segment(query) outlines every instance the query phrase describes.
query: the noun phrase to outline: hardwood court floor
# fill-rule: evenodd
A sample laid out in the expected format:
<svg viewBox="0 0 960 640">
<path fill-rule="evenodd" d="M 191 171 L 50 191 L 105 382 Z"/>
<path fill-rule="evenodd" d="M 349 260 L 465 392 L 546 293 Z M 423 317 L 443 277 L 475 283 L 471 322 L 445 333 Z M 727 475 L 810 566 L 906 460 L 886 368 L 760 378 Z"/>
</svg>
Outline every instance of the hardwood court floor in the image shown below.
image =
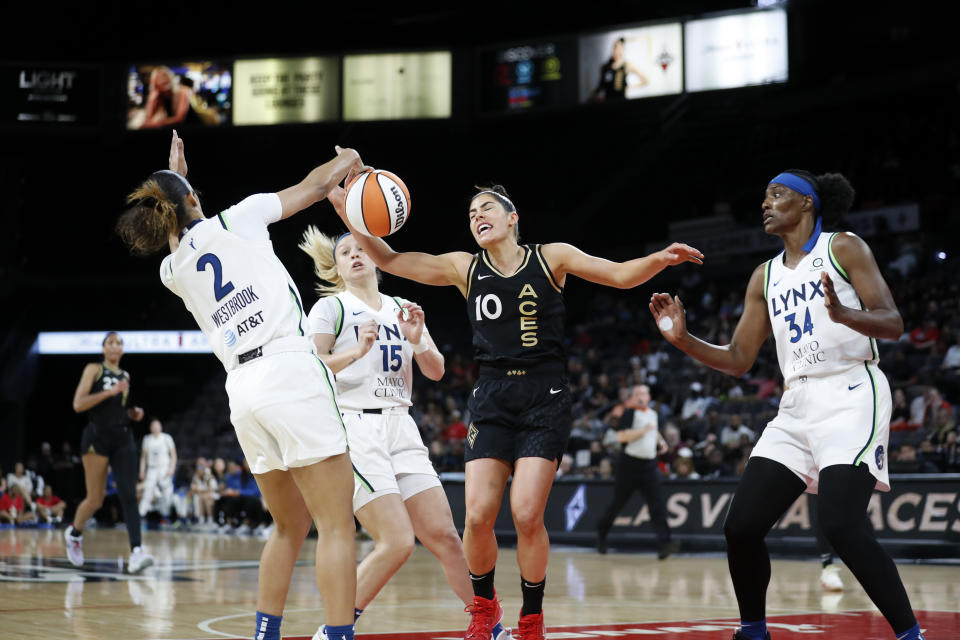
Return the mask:
<svg viewBox="0 0 960 640">
<path fill-rule="evenodd" d="M 263 542 L 257 538 L 182 532 L 144 532 L 144 542 L 158 563 L 139 577 L 123 574 L 118 561 L 127 557 L 126 534 L 121 530 L 89 530 L 85 540 L 86 566 L 76 570 L 64 559 L 62 530 L 0 530 L 0 637 L 31 639 L 65 638 L 122 640 L 153 639 L 249 638 L 253 629 L 258 559 Z M 550 638 L 635 637 L 614 630 L 582 634 L 570 629 L 594 625 L 613 625 L 616 629 L 656 622 L 736 619 L 737 610 L 724 556 L 675 556 L 659 562 L 653 554 L 613 553 L 598 556 L 592 549 L 554 548 L 548 573 L 545 612 Z M 357 628 L 358 636 L 393 637 L 403 632 L 449 630 L 464 630 L 469 620 L 432 555 L 420 546 L 364 614 Z M 845 568 L 841 572 L 847 588 L 842 594 L 824 595 L 819 584 L 819 561 L 775 560 L 768 596 L 768 617 L 835 612 L 872 612 L 873 606 Z M 960 612 L 960 568 L 954 566 L 903 564 L 898 565 L 916 610 Z M 311 637 L 324 618 L 313 576 L 314 540 L 308 538 L 295 571 L 283 623 L 284 638 Z M 498 591 L 506 611 L 505 623 L 514 627 L 520 604 L 519 576 L 513 549 L 502 549 L 497 570 Z M 705 635 L 680 635 L 687 640 L 704 637 L 729 640 L 732 631 L 700 624 Z M 877 633 L 855 637 L 893 637 L 881 624 Z M 358 543 L 358 558 L 369 550 L 368 543 Z M 451 638 L 457 635 L 445 633 L 417 637 Z M 634 630 L 642 634 L 663 635 L 653 631 Z M 960 615 L 951 614 L 958 626 Z"/>
</svg>

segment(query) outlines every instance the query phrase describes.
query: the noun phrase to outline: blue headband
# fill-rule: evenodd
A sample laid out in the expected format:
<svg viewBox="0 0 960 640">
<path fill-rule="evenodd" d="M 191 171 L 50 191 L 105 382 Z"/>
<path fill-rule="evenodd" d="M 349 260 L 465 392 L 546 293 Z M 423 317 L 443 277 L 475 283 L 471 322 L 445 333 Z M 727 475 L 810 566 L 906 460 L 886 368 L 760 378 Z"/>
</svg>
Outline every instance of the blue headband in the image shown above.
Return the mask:
<svg viewBox="0 0 960 640">
<path fill-rule="evenodd" d="M 332 250 L 332 254 L 335 260 L 335 253 L 337 244 L 345 237 L 352 234 L 349 232 L 347 232 L 342 234 L 338 237 L 334 243 Z"/>
<path fill-rule="evenodd" d="M 816 211 L 820 211 L 820 200 L 815 188 L 810 182 L 801 177 L 791 173 L 781 173 L 771 180 L 769 184 L 776 183 L 787 187 L 803 195 L 811 197 Z"/>
</svg>

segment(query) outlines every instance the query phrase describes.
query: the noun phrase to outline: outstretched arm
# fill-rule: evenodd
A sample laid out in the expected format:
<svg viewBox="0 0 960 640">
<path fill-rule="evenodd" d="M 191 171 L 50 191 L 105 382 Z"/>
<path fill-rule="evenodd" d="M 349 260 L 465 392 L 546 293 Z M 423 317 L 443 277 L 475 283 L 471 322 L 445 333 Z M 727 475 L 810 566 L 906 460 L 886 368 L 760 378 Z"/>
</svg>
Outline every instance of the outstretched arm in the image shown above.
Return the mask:
<svg viewBox="0 0 960 640">
<path fill-rule="evenodd" d="M 863 302 L 864 310 L 858 310 L 842 305 L 836 294 L 832 279 L 825 271 L 821 272 L 825 295 L 824 303 L 832 320 L 871 338 L 897 340 L 903 332 L 903 322 L 889 289 L 880 272 L 869 246 L 855 234 L 848 232 L 836 235 L 832 244 L 832 251 L 842 269 L 847 275 L 857 294 Z"/>
<path fill-rule="evenodd" d="M 359 155 L 355 150 L 336 146 L 336 157 L 314 169 L 298 184 L 278 192 L 282 207 L 281 219 L 286 218 L 325 198 L 336 185 L 345 179 L 350 172 L 358 170 L 362 165 Z"/>
<path fill-rule="evenodd" d="M 454 252 L 436 255 L 419 252 L 396 252 L 382 239 L 365 235 L 354 229 L 347 218 L 345 205 L 346 191 L 341 187 L 333 187 L 327 197 L 346 226 L 364 250 L 381 270 L 402 277 L 426 284 L 439 286 L 454 285 L 465 295 L 467 284 L 467 273 L 472 256 L 465 252 Z"/>
<path fill-rule="evenodd" d="M 571 274 L 592 282 L 623 289 L 635 287 L 645 282 L 667 267 L 689 262 L 702 265 L 703 253 L 683 243 L 674 243 L 662 250 L 644 257 L 620 263 L 590 255 L 567 243 L 552 243 L 542 246 L 542 252 L 559 284 L 563 286 L 567 274 Z"/>
<path fill-rule="evenodd" d="M 683 306 L 678 297 L 671 298 L 670 294 L 656 293 L 651 297 L 649 306 L 663 336 L 677 348 L 710 367 L 735 376 L 741 376 L 752 367 L 762 344 L 771 330 L 766 304 L 763 294 L 763 265 L 754 271 L 747 288 L 743 313 L 734 331 L 731 341 L 728 345 L 719 346 L 708 343 L 689 334 L 686 328 Z"/>
</svg>

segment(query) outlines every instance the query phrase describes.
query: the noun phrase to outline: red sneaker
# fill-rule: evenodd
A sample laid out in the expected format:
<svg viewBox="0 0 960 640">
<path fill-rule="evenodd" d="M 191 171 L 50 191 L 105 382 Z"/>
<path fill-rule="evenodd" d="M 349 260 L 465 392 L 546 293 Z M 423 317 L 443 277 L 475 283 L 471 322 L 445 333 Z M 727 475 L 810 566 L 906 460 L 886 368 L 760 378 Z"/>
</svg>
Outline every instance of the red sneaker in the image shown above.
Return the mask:
<svg viewBox="0 0 960 640">
<path fill-rule="evenodd" d="M 520 616 L 518 624 L 520 640 L 544 640 L 545 634 L 545 629 L 542 612 L 538 614 L 529 614 Z"/>
<path fill-rule="evenodd" d="M 465 607 L 465 611 L 471 614 L 471 621 L 465 636 L 465 640 L 491 640 L 492 629 L 502 617 L 503 612 L 502 607 L 494 594 L 494 599 L 487 599 L 474 595 L 471 605 Z"/>
</svg>

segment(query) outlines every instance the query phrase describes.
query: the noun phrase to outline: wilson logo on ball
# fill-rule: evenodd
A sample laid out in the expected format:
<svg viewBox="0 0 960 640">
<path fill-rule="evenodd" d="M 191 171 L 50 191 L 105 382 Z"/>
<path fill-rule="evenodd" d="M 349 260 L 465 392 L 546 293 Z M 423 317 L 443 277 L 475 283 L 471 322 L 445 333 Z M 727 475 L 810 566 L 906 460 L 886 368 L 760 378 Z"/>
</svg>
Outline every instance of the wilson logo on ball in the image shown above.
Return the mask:
<svg viewBox="0 0 960 640">
<path fill-rule="evenodd" d="M 408 189 L 401 179 L 393 173 L 383 170 L 372 170 L 358 176 L 348 185 L 345 206 L 349 222 L 356 230 L 370 236 L 385 237 L 395 232 L 405 223 L 410 211 L 410 198 Z"/>
</svg>

